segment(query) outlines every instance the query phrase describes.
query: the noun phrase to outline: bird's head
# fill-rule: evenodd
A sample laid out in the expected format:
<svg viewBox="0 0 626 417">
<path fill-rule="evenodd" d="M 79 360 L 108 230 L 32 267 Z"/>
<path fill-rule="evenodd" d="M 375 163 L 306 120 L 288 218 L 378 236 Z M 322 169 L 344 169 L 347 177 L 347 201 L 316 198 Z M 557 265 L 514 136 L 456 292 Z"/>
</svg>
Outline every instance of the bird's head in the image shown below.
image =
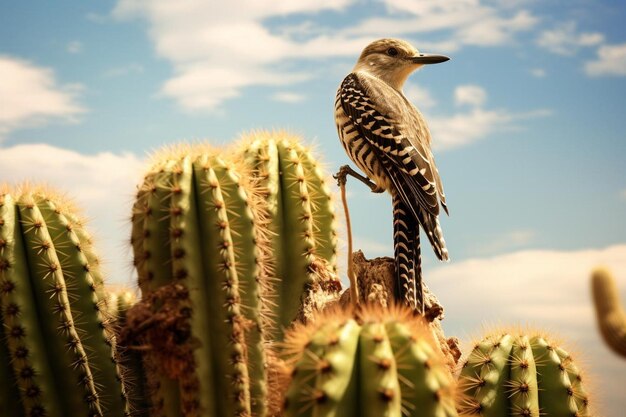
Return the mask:
<svg viewBox="0 0 626 417">
<path fill-rule="evenodd" d="M 378 40 L 371 43 L 363 50 L 354 68 L 353 72 L 363 71 L 367 72 L 381 79 L 391 86 L 399 90 L 401 89 L 409 75 L 414 71 L 424 65 L 444 62 L 449 60 L 447 56 L 440 55 L 420 53 L 417 49 L 407 42 L 399 39 L 387 39 Z"/>
</svg>

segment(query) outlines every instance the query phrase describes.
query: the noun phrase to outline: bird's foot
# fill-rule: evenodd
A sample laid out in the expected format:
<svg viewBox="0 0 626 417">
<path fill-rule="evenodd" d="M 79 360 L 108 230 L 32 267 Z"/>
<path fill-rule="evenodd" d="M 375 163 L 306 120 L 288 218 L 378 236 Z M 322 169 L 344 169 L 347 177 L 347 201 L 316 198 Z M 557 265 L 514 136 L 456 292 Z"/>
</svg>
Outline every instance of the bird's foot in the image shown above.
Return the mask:
<svg viewBox="0 0 626 417">
<path fill-rule="evenodd" d="M 384 189 L 380 187 L 375 183 L 368 178 L 360 174 L 353 169 L 348 165 L 344 165 L 339 168 L 339 171 L 332 177 L 337 180 L 337 184 L 340 186 L 345 185 L 347 181 L 347 176 L 349 175 L 358 180 L 369 187 L 372 192 L 377 193 L 381 193 L 385 191 Z"/>
</svg>

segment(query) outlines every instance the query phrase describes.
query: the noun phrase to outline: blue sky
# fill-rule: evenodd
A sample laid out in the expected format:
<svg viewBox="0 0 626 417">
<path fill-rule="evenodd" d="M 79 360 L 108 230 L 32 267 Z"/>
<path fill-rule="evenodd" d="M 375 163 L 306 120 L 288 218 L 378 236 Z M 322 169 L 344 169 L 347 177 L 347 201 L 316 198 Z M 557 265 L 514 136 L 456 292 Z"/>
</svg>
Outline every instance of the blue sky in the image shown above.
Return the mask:
<svg viewBox="0 0 626 417">
<path fill-rule="evenodd" d="M 463 296 L 501 298 L 510 290 L 542 295 L 543 304 L 529 303 L 530 317 L 492 307 L 487 298 L 463 321 L 448 314 L 448 332 L 475 334 L 480 323 L 504 318 L 552 326 L 603 358 L 595 368 L 626 384 L 626 364 L 610 356 L 594 332 L 586 280 L 591 266 L 607 262 L 617 274 L 626 301 L 626 139 L 626 28 L 626 6 L 620 1 L 451 0 L 446 2 L 397 0 L 237 1 L 226 2 L 186 1 L 12 2 L 1 0 L 0 13 L 0 181 L 42 180 L 66 189 L 87 211 L 100 238 L 114 283 L 129 281 L 127 222 L 132 193 L 147 153 L 163 144 L 181 140 L 206 139 L 217 144 L 228 142 L 247 130 L 258 128 L 286 128 L 313 142 L 331 169 L 348 162 L 338 142 L 332 116 L 335 89 L 368 41 L 389 36 L 407 39 L 423 51 L 448 54 L 452 61 L 421 70 L 410 78 L 405 93 L 427 116 L 452 216 L 442 220 L 453 263 L 438 266 L 428 251 L 425 277 L 452 311 L 462 311 Z M 390 199 L 350 182 L 350 200 L 356 244 L 372 257 L 391 253 Z M 512 272 L 476 288 L 474 277 L 490 276 L 503 262 Z M 557 306 L 579 316 L 583 327 L 568 327 L 566 317 L 547 313 Z M 554 271 L 555 299 L 543 298 L 546 271 Z M 608 395 L 607 415 L 617 416 L 618 391 Z"/>
</svg>

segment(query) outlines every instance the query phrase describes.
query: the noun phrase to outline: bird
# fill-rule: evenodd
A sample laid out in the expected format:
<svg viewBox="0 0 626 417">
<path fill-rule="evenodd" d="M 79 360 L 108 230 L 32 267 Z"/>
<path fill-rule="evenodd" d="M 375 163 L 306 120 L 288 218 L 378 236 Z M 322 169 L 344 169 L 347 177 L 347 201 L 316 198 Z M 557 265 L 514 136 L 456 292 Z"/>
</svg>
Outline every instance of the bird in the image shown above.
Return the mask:
<svg viewBox="0 0 626 417">
<path fill-rule="evenodd" d="M 424 306 L 421 262 L 420 227 L 424 230 L 438 259 L 442 261 L 449 261 L 449 255 L 439 220 L 440 207 L 449 214 L 442 182 L 431 148 L 431 135 L 427 124 L 422 114 L 407 98 L 403 92 L 404 83 L 414 71 L 425 65 L 441 63 L 449 60 L 448 56 L 422 53 L 405 40 L 385 38 L 372 42 L 364 48 L 353 69 L 341 82 L 336 95 L 334 117 L 340 141 L 349 157 L 365 175 L 365 177 L 346 165 L 340 169 L 366 183 L 375 193 L 390 192 L 392 199 L 393 213 L 395 273 L 395 298 L 424 315 Z"/>
</svg>

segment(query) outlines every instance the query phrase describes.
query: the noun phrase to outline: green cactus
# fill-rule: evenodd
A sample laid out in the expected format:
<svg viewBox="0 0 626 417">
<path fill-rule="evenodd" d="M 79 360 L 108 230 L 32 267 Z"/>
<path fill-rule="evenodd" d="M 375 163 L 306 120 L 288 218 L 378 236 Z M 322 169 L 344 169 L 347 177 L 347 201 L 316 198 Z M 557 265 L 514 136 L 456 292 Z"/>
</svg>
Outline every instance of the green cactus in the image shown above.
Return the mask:
<svg viewBox="0 0 626 417">
<path fill-rule="evenodd" d="M 520 331 L 502 331 L 490 335 L 478 343 L 464 362 L 458 379 L 459 397 L 457 404 L 461 416 L 504 417 L 508 416 L 553 417 L 590 416 L 588 396 L 582 384 L 581 373 L 568 352 L 541 334 L 528 335 Z"/>
<path fill-rule="evenodd" d="M 66 416 L 124 416 L 130 414 L 124 385 L 125 377 L 120 370 L 114 335 L 103 307 L 106 302 L 102 297 L 101 277 L 95 257 L 89 237 L 73 208 L 62 198 L 47 190 L 29 187 L 13 190 L 6 187 L 0 193 L 0 309 L 4 334 L 0 342 L 0 415 L 61 417 Z"/>
<path fill-rule="evenodd" d="M 240 147 L 246 163 L 253 169 L 253 173 L 264 193 L 268 208 L 269 220 L 268 224 L 273 235 L 271 242 L 275 259 L 275 275 L 280 282 L 276 290 L 275 313 L 279 331 L 292 323 L 301 305 L 301 300 L 306 288 L 320 279 L 314 264 L 316 259 L 323 259 L 331 271 L 337 273 L 337 227 L 331 193 L 326 184 L 325 176 L 311 151 L 302 145 L 299 138 L 282 132 L 255 132 L 243 138 Z M 340 288 L 338 280 L 334 285 Z"/>
<path fill-rule="evenodd" d="M 107 311 L 110 317 L 114 319 L 114 327 L 118 341 L 120 341 L 120 346 L 118 346 L 120 363 L 127 372 L 127 395 L 134 417 L 148 417 L 151 406 L 149 402 L 149 397 L 145 372 L 142 356 L 139 350 L 123 345 L 127 320 L 127 314 L 130 308 L 134 306 L 137 301 L 134 291 L 127 289 L 120 289 L 114 290 L 108 289 L 107 293 Z"/>
<path fill-rule="evenodd" d="M 132 242 L 143 302 L 152 308 L 149 320 L 160 322 L 152 331 L 149 342 L 153 348 L 146 353 L 144 362 L 151 391 L 152 415 L 244 416 L 266 416 L 266 333 L 271 324 L 268 312 L 270 301 L 268 251 L 269 247 L 260 193 L 250 183 L 245 166 L 220 155 L 206 145 L 165 150 L 155 157 L 155 162 L 139 190 L 133 213 Z"/>
<path fill-rule="evenodd" d="M 619 293 L 614 280 L 608 270 L 604 269 L 598 269 L 593 272 L 592 279 L 592 290 L 598 326 L 601 334 L 605 342 L 614 352 L 626 359 L 626 313 L 623 308 L 619 298 Z"/>
<path fill-rule="evenodd" d="M 350 313 L 335 311 L 325 313 L 313 323 L 305 326 L 297 326 L 286 334 L 286 353 L 292 356 L 291 380 L 285 394 L 284 417 L 306 416 L 325 417 L 379 417 L 424 416 L 451 417 L 457 415 L 454 404 L 454 379 L 428 326 L 420 317 L 415 317 L 408 309 L 395 308 L 387 309 L 367 307 L 360 310 L 355 320 Z"/>
</svg>

